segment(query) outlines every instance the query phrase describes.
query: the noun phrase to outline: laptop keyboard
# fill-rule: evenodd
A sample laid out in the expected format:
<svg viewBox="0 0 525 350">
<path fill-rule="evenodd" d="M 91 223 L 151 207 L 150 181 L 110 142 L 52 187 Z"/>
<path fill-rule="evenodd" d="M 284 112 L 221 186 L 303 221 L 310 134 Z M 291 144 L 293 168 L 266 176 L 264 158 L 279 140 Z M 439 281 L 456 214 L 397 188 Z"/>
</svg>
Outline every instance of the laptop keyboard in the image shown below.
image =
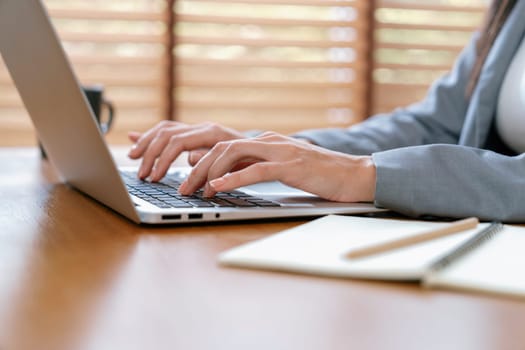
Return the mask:
<svg viewBox="0 0 525 350">
<path fill-rule="evenodd" d="M 209 198 L 203 197 L 202 189 L 190 196 L 184 196 L 179 193 L 178 189 L 184 178 L 170 175 L 166 176 L 161 182 L 153 183 L 143 181 L 137 178 L 135 172 L 127 172 L 121 171 L 121 175 L 130 194 L 148 202 L 160 208 L 191 208 L 236 207 L 280 207 L 278 203 L 253 196 L 237 190 L 229 192 L 219 192 L 213 197 Z"/>
</svg>

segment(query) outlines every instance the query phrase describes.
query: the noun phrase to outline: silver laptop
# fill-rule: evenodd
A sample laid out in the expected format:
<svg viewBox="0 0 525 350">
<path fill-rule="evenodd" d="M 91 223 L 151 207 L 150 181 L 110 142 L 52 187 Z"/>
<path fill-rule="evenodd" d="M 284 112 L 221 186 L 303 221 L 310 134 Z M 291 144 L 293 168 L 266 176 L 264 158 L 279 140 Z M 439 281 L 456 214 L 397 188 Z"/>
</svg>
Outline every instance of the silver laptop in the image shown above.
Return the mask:
<svg viewBox="0 0 525 350">
<path fill-rule="evenodd" d="M 291 188 L 277 182 L 257 184 L 228 193 L 220 193 L 212 199 L 203 198 L 199 193 L 190 197 L 178 196 L 177 186 L 190 171 L 186 168 L 172 169 L 161 184 L 152 184 L 138 180 L 133 169 L 118 169 L 114 162 L 50 20 L 41 0 L 0 0 L 0 52 L 51 161 L 68 184 L 135 222 L 152 224 L 171 223 L 207 222 L 285 217 L 316 216 L 335 213 L 344 214 L 366 213 L 381 210 L 368 203 L 339 203 L 326 201 L 308 193 Z"/>
</svg>

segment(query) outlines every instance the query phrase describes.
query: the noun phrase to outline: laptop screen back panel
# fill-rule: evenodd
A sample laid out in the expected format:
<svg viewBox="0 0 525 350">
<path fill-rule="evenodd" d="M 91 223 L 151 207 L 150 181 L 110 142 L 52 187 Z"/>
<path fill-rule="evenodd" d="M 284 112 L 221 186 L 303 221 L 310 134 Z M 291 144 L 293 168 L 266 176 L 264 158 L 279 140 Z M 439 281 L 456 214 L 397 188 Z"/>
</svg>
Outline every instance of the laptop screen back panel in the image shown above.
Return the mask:
<svg viewBox="0 0 525 350">
<path fill-rule="evenodd" d="M 117 170 L 78 82 L 49 18 L 40 0 L 0 0 L 0 52 L 29 114 L 38 132 L 38 136 L 52 161 L 61 175 L 68 183 L 134 221 L 138 222 L 139 218 Z"/>
</svg>

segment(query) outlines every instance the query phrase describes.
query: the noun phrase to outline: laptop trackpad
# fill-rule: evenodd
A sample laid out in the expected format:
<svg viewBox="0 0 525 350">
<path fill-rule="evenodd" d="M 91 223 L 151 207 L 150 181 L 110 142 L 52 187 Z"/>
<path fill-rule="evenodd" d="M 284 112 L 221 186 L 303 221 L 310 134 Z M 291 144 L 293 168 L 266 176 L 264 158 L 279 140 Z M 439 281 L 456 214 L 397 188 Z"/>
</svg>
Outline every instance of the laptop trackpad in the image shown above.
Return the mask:
<svg viewBox="0 0 525 350">
<path fill-rule="evenodd" d="M 289 206 L 310 207 L 314 206 L 314 203 L 319 202 L 326 202 L 326 201 L 310 193 L 288 186 L 276 181 L 271 182 L 264 182 L 240 188 L 240 190 L 248 194 L 264 198 L 270 199 Z"/>
</svg>

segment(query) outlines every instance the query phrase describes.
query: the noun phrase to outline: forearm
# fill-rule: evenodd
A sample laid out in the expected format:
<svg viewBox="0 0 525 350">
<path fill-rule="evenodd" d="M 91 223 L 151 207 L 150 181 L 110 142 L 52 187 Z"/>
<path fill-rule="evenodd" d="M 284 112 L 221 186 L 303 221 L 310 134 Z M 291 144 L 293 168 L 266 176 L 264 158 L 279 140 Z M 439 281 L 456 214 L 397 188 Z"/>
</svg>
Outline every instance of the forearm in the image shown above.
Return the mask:
<svg viewBox="0 0 525 350">
<path fill-rule="evenodd" d="M 525 155 L 514 157 L 505 156 L 489 151 L 453 145 L 432 145 L 430 146 L 412 147 L 383 152 L 375 153 L 373 158 L 377 173 L 375 200 L 376 205 L 388 208 L 410 216 L 421 216 L 426 215 L 450 217 L 458 217 L 476 216 L 484 220 L 497 220 L 509 222 L 525 222 L 525 176 Z"/>
</svg>

